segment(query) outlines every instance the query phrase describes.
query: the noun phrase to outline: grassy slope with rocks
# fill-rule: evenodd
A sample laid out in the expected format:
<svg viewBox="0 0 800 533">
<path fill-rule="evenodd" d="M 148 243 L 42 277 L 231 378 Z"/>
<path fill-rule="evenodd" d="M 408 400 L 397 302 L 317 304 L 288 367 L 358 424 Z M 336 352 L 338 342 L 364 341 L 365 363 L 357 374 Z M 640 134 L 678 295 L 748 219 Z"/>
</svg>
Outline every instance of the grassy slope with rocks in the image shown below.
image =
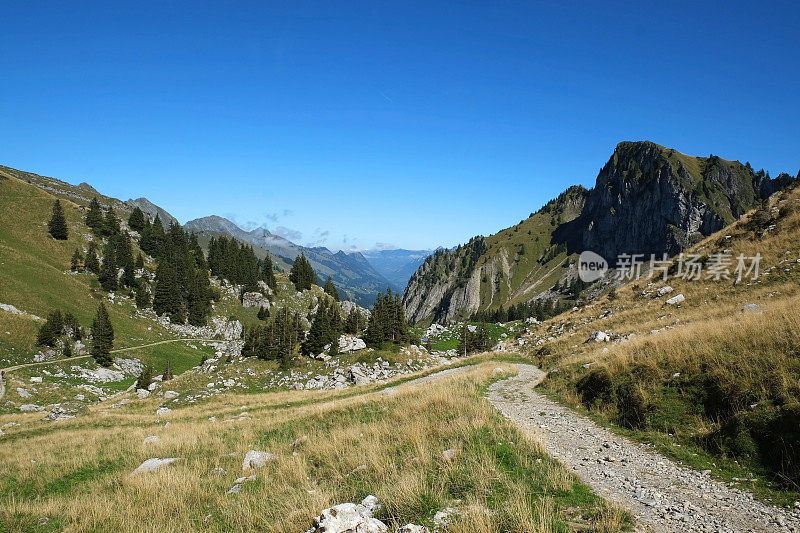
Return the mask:
<svg viewBox="0 0 800 533">
<path fill-rule="evenodd" d="M 724 480 L 733 481 L 775 503 L 791 503 L 798 499 L 800 400 L 800 310 L 798 282 L 800 278 L 800 189 L 782 191 L 764 205 L 733 225 L 707 238 L 689 251 L 707 257 L 711 253 L 752 256 L 760 252 L 762 275 L 758 280 L 689 281 L 671 277 L 668 282 L 649 280 L 628 283 L 603 299 L 545 322 L 527 340 L 529 355 L 550 372 L 543 388 L 564 402 L 588 410 L 589 414 L 629 435 L 655 444 L 660 451 L 698 470 L 708 468 Z M 586 342 L 595 330 L 610 333 L 611 343 Z M 667 298 L 682 293 L 686 299 L 678 306 L 665 304 Z M 656 290 L 669 284 L 673 292 L 658 297 Z"/>
<path fill-rule="evenodd" d="M 159 400 L 153 397 L 110 410 L 107 405 L 96 406 L 85 416 L 55 424 L 44 423 L 33 415 L 15 415 L 21 425 L 8 428 L 0 454 L 4 468 L 0 475 L 0 522 L 12 530 L 137 531 L 144 525 L 163 531 L 304 531 L 322 508 L 375 494 L 384 505 L 378 517 L 393 527 L 411 522 L 430 526 L 435 512 L 452 506 L 458 510 L 443 531 L 566 531 L 576 524 L 597 530 L 618 530 L 626 521 L 625 515 L 601 502 L 569 472 L 542 452 L 540 445 L 503 420 L 482 398 L 487 384 L 498 375 L 498 363 L 488 363 L 444 379 L 436 387 L 405 385 L 383 391 L 383 384 L 364 387 L 354 396 L 352 391 L 263 393 L 256 395 L 227 394 L 199 406 L 188 406 L 159 417 L 154 414 Z M 239 494 L 227 493 L 242 474 L 242 459 L 248 449 L 269 451 L 277 457 L 255 472 L 255 479 L 242 482 Z M 148 457 L 180 457 L 177 462 L 152 474 L 130 475 Z M 158 435 L 158 443 L 143 443 L 148 435 Z M 442 454 L 446 450 L 455 450 L 449 460 Z"/>
</svg>

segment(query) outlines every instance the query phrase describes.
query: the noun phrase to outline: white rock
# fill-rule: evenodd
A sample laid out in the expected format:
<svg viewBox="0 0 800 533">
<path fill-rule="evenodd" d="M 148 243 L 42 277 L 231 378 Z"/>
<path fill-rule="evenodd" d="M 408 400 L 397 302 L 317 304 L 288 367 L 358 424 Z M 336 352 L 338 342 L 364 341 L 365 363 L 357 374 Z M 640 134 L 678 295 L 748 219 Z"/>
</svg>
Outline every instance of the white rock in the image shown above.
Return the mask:
<svg viewBox="0 0 800 533">
<path fill-rule="evenodd" d="M 408 524 L 399 528 L 398 528 L 396 533 L 430 533 L 430 530 L 426 527 L 418 525 L 412 524 Z"/>
<path fill-rule="evenodd" d="M 252 469 L 264 467 L 267 462 L 275 459 L 276 455 L 263 451 L 249 450 L 246 454 L 242 464 L 242 469 L 245 471 Z"/>
<path fill-rule="evenodd" d="M 673 291 L 673 289 L 671 286 L 667 285 L 658 289 L 656 292 L 659 297 L 661 297 Z"/>
<path fill-rule="evenodd" d="M 665 303 L 669 305 L 676 305 L 681 303 L 685 301 L 685 298 L 683 294 L 679 294 L 675 296 L 668 299 L 667 299 Z"/>
<path fill-rule="evenodd" d="M 17 387 L 17 390 L 16 388 L 17 393 L 21 398 L 26 399 L 31 397 L 31 395 L 28 391 L 21 387 Z"/>
<path fill-rule="evenodd" d="M 342 335 L 338 340 L 339 353 L 349 353 L 355 351 L 361 350 L 367 348 L 364 340 L 360 338 L 354 336 L 348 335 Z"/>
<path fill-rule="evenodd" d="M 442 456 L 446 461 L 450 461 L 452 459 L 458 454 L 458 450 L 456 449 L 447 449 L 442 452 Z"/>
<path fill-rule="evenodd" d="M 139 399 L 143 399 L 149 396 L 150 395 L 150 391 L 145 389 L 137 389 L 136 392 L 137 396 Z"/>
<path fill-rule="evenodd" d="M 742 309 L 743 312 L 748 313 L 755 313 L 759 314 L 763 312 L 762 311 L 761 309 L 758 305 L 753 303 L 750 303 L 745 305 Z"/>
<path fill-rule="evenodd" d="M 143 442 L 146 444 L 152 443 L 156 443 L 160 442 L 160 437 L 156 435 L 153 435 L 146 437 Z"/>
<path fill-rule="evenodd" d="M 610 335 L 605 332 L 601 331 L 594 331 L 586 342 L 596 342 L 598 343 L 607 342 L 611 339 Z"/>
<path fill-rule="evenodd" d="M 151 458 L 146 460 L 138 467 L 134 470 L 133 474 L 142 473 L 152 472 L 157 470 L 162 467 L 170 464 L 176 461 L 180 460 L 180 458 Z"/>
<path fill-rule="evenodd" d="M 156 410 L 156 414 L 159 415 L 163 415 L 171 413 L 172 411 L 170 408 L 166 407 L 160 407 Z"/>
<path fill-rule="evenodd" d="M 175 391 L 169 390 L 165 391 L 163 395 L 165 399 L 170 400 L 168 399 L 173 399 L 179 396 L 179 393 Z"/>
<path fill-rule="evenodd" d="M 388 527 L 382 522 L 372 517 L 365 507 L 351 503 L 343 503 L 324 510 L 314 520 L 311 528 L 306 533 L 388 533 Z"/>
<path fill-rule="evenodd" d="M 21 411 L 26 412 L 43 411 L 44 409 L 45 408 L 35 404 L 24 404 L 19 407 L 20 412 Z"/>
<path fill-rule="evenodd" d="M 31 383 L 42 383 L 42 377 L 31 377 L 30 380 Z"/>
</svg>

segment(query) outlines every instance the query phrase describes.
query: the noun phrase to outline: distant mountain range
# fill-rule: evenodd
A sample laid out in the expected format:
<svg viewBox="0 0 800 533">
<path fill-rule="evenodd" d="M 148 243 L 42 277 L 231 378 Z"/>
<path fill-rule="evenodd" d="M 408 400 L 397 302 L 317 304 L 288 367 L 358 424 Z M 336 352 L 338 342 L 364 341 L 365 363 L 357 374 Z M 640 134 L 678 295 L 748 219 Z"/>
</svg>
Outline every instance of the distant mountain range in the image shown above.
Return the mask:
<svg viewBox="0 0 800 533">
<path fill-rule="evenodd" d="M 256 254 L 262 257 L 268 251 L 277 267 L 282 270 L 290 268 L 296 257 L 303 253 L 312 265 L 322 285 L 329 275 L 343 297 L 348 297 L 360 305 L 368 306 L 373 303 L 378 293 L 389 287 L 396 291 L 402 291 L 415 268 L 399 283 L 386 278 L 361 252 L 348 253 L 341 251 L 335 253 L 324 247 L 305 247 L 296 244 L 263 228 L 257 228 L 250 231 L 244 230 L 228 219 L 217 216 L 209 216 L 186 222 L 184 227 L 188 230 L 199 234 L 201 245 L 212 237 L 222 235 L 231 236 L 256 248 Z"/>
<path fill-rule="evenodd" d="M 390 282 L 392 290 L 402 292 L 408 283 L 410 278 L 434 251 L 428 250 L 387 249 L 383 250 L 367 250 L 361 251 L 361 255 L 385 278 Z"/>
</svg>

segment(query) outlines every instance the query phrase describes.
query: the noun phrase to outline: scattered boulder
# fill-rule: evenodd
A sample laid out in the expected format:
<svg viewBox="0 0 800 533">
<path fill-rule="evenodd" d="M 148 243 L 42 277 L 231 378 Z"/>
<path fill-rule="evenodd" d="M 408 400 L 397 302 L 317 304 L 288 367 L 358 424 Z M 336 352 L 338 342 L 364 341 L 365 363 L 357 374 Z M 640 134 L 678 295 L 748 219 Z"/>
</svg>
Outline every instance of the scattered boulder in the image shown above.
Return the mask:
<svg viewBox="0 0 800 533">
<path fill-rule="evenodd" d="M 681 303 L 685 301 L 685 298 L 683 294 L 679 294 L 677 295 L 672 297 L 668 299 L 667 299 L 665 303 L 669 305 L 676 305 Z"/>
<path fill-rule="evenodd" d="M 30 380 L 31 383 L 42 383 L 42 378 L 41 376 L 37 376 L 35 377 L 31 377 Z"/>
<path fill-rule="evenodd" d="M 86 406 L 78 400 L 55 405 L 45 418 L 53 421 L 74 418 L 80 413 L 86 411 Z"/>
<path fill-rule="evenodd" d="M 339 353 L 348 353 L 364 349 L 366 348 L 366 344 L 364 340 L 360 338 L 354 336 L 348 335 L 343 335 L 338 338 Z"/>
<path fill-rule="evenodd" d="M 153 435 L 146 437 L 143 442 L 145 444 L 156 443 L 160 442 L 160 437 L 156 435 Z"/>
<path fill-rule="evenodd" d="M 246 454 L 242 464 L 243 471 L 264 467 L 267 462 L 276 459 L 276 455 L 263 451 L 249 450 Z"/>
<path fill-rule="evenodd" d="M 147 398 L 150 394 L 150 391 L 146 389 L 137 389 L 136 392 L 138 398 L 141 399 Z"/>
<path fill-rule="evenodd" d="M 242 299 L 242 304 L 244 308 L 254 307 L 259 308 L 263 307 L 268 309 L 270 307 L 270 303 L 269 299 L 259 292 L 248 292 L 243 294 Z"/>
<path fill-rule="evenodd" d="M 759 314 L 762 313 L 761 307 L 754 303 L 750 303 L 746 305 L 742 308 L 742 312 L 747 313 L 755 313 Z"/>
<path fill-rule="evenodd" d="M 16 388 L 17 393 L 21 398 L 26 399 L 31 397 L 31 395 L 28 391 L 21 387 L 17 387 L 17 390 Z"/>
<path fill-rule="evenodd" d="M 667 285 L 666 286 L 659 288 L 656 292 L 656 293 L 658 297 L 662 297 L 667 294 L 672 292 L 673 290 L 672 286 Z"/>
<path fill-rule="evenodd" d="M 442 456 L 444 460 L 449 461 L 453 459 L 459 452 L 457 449 L 447 449 L 442 452 Z"/>
<path fill-rule="evenodd" d="M 607 333 L 602 331 L 596 331 L 591 334 L 589 338 L 586 342 L 595 342 L 599 343 L 611 341 L 611 336 Z"/>
<path fill-rule="evenodd" d="M 177 398 L 179 395 L 179 393 L 175 391 L 169 390 L 163 393 L 164 398 L 168 400 L 171 399 Z"/>
<path fill-rule="evenodd" d="M 180 458 L 151 458 L 146 460 L 138 467 L 132 473 L 135 474 L 153 472 L 159 469 L 164 466 L 171 464 L 176 461 L 180 460 Z"/>
<path fill-rule="evenodd" d="M 352 365 L 348 370 L 349 377 L 352 382 L 356 385 L 363 385 L 367 384 L 371 382 L 370 378 L 366 375 L 364 371 L 360 366 L 356 365 Z"/>
<path fill-rule="evenodd" d="M 418 525 L 412 524 L 408 524 L 399 528 L 398 528 L 396 533 L 430 533 L 430 530 L 426 527 Z"/>
<path fill-rule="evenodd" d="M 166 407 L 160 407 L 156 410 L 156 414 L 159 415 L 163 415 L 171 413 L 172 411 L 170 408 Z"/>
<path fill-rule="evenodd" d="M 367 496 L 361 504 L 345 503 L 334 506 L 324 510 L 319 516 L 314 518 L 311 528 L 306 533 L 388 533 L 388 528 L 383 522 L 373 517 L 373 509 L 377 510 L 379 505 L 375 496 Z"/>
<path fill-rule="evenodd" d="M 43 411 L 45 408 L 41 406 L 34 404 L 24 404 L 19 407 L 20 412 L 21 411 L 26 412 L 30 412 Z"/>
</svg>

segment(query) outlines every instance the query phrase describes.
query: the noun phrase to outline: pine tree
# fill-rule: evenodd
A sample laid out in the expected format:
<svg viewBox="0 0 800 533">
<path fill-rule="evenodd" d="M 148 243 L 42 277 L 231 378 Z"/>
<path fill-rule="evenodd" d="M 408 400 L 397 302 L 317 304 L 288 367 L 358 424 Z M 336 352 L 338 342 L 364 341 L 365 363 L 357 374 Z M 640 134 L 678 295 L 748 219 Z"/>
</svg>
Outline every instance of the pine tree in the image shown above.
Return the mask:
<svg viewBox="0 0 800 533">
<path fill-rule="evenodd" d="M 128 226 L 135 231 L 140 232 L 145 228 L 145 216 L 142 210 L 137 206 L 133 210 L 128 220 Z"/>
<path fill-rule="evenodd" d="M 168 381 L 174 378 L 169 359 L 167 362 L 166 368 L 164 372 L 162 377 L 162 381 Z"/>
<path fill-rule="evenodd" d="M 115 258 L 115 253 L 113 245 L 110 241 L 106 246 L 103 258 L 103 262 L 98 275 L 98 279 L 103 289 L 108 292 L 116 290 L 118 286 L 117 270 Z"/>
<path fill-rule="evenodd" d="M 165 258 L 159 261 L 156 273 L 153 301 L 153 309 L 159 315 L 167 314 L 173 322 L 183 323 L 183 315 L 181 305 L 181 296 L 178 284 L 175 265 L 169 260 Z"/>
<path fill-rule="evenodd" d="M 317 284 L 317 279 L 312 267 L 303 253 L 297 257 L 290 271 L 289 279 L 294 284 L 297 291 L 301 291 L 310 289 L 312 285 Z"/>
<path fill-rule="evenodd" d="M 60 200 L 56 199 L 53 206 L 52 215 L 48 225 L 49 234 L 55 239 L 60 240 L 67 240 L 68 236 L 68 231 L 66 219 L 61 206 Z"/>
<path fill-rule="evenodd" d="M 96 233 L 101 233 L 104 225 L 104 218 L 102 209 L 96 197 L 91 200 L 91 202 L 85 218 L 85 224 Z"/>
<path fill-rule="evenodd" d="M 333 282 L 331 277 L 329 276 L 325 284 L 324 288 L 324 292 L 331 296 L 337 303 L 340 300 L 338 292 Z"/>
<path fill-rule="evenodd" d="M 198 326 L 205 325 L 207 317 L 211 311 L 210 293 L 211 291 L 210 283 L 206 270 L 195 269 L 192 275 L 193 276 L 189 286 L 187 299 L 188 303 L 188 321 L 191 325 Z"/>
<path fill-rule="evenodd" d="M 101 302 L 91 328 L 92 338 L 90 353 L 98 364 L 106 367 L 110 366 L 113 361 L 110 352 L 113 347 L 114 335 L 113 327 L 109 318 L 105 305 Z"/>
<path fill-rule="evenodd" d="M 257 316 L 258 319 L 263 321 L 267 320 L 270 316 L 269 310 L 265 307 L 261 306 L 259 309 Z"/>
<path fill-rule="evenodd" d="M 123 269 L 121 281 L 122 285 L 128 287 L 133 287 L 135 284 L 135 268 L 130 237 L 128 233 L 124 232 L 114 237 L 115 247 L 115 254 L 116 264 Z"/>
<path fill-rule="evenodd" d="M 90 241 L 84 265 L 87 271 L 95 274 L 99 274 L 100 270 L 100 265 L 98 257 L 96 251 L 96 246 L 94 241 Z"/>
<path fill-rule="evenodd" d="M 150 296 L 149 292 L 146 289 L 142 280 L 136 285 L 135 292 L 135 301 L 137 308 L 143 309 L 149 307 L 151 303 Z"/>
<path fill-rule="evenodd" d="M 63 317 L 61 311 L 57 309 L 48 314 L 46 321 L 40 328 L 37 335 L 37 345 L 44 346 L 54 347 L 59 337 L 61 336 L 63 327 Z"/>
<path fill-rule="evenodd" d="M 120 222 L 115 213 L 113 209 L 109 206 L 106 212 L 104 219 L 104 223 L 102 228 L 101 233 L 106 236 L 113 236 L 119 234 L 121 230 L 120 227 Z"/>
<path fill-rule="evenodd" d="M 84 258 L 79 249 L 76 249 L 71 259 L 71 271 L 76 272 L 82 272 L 84 265 Z"/>
<path fill-rule="evenodd" d="M 136 259 L 135 268 L 138 269 L 142 269 L 146 266 L 145 265 L 143 256 L 141 252 L 139 252 Z"/>
<path fill-rule="evenodd" d="M 149 390 L 150 385 L 153 383 L 154 371 L 152 366 L 148 365 L 143 367 L 142 371 L 136 383 L 136 389 L 140 389 Z"/>
<path fill-rule="evenodd" d="M 269 255 L 267 255 L 262 262 L 262 267 L 261 278 L 273 291 L 276 290 L 277 282 L 274 273 L 273 267 L 273 263 Z"/>
</svg>

